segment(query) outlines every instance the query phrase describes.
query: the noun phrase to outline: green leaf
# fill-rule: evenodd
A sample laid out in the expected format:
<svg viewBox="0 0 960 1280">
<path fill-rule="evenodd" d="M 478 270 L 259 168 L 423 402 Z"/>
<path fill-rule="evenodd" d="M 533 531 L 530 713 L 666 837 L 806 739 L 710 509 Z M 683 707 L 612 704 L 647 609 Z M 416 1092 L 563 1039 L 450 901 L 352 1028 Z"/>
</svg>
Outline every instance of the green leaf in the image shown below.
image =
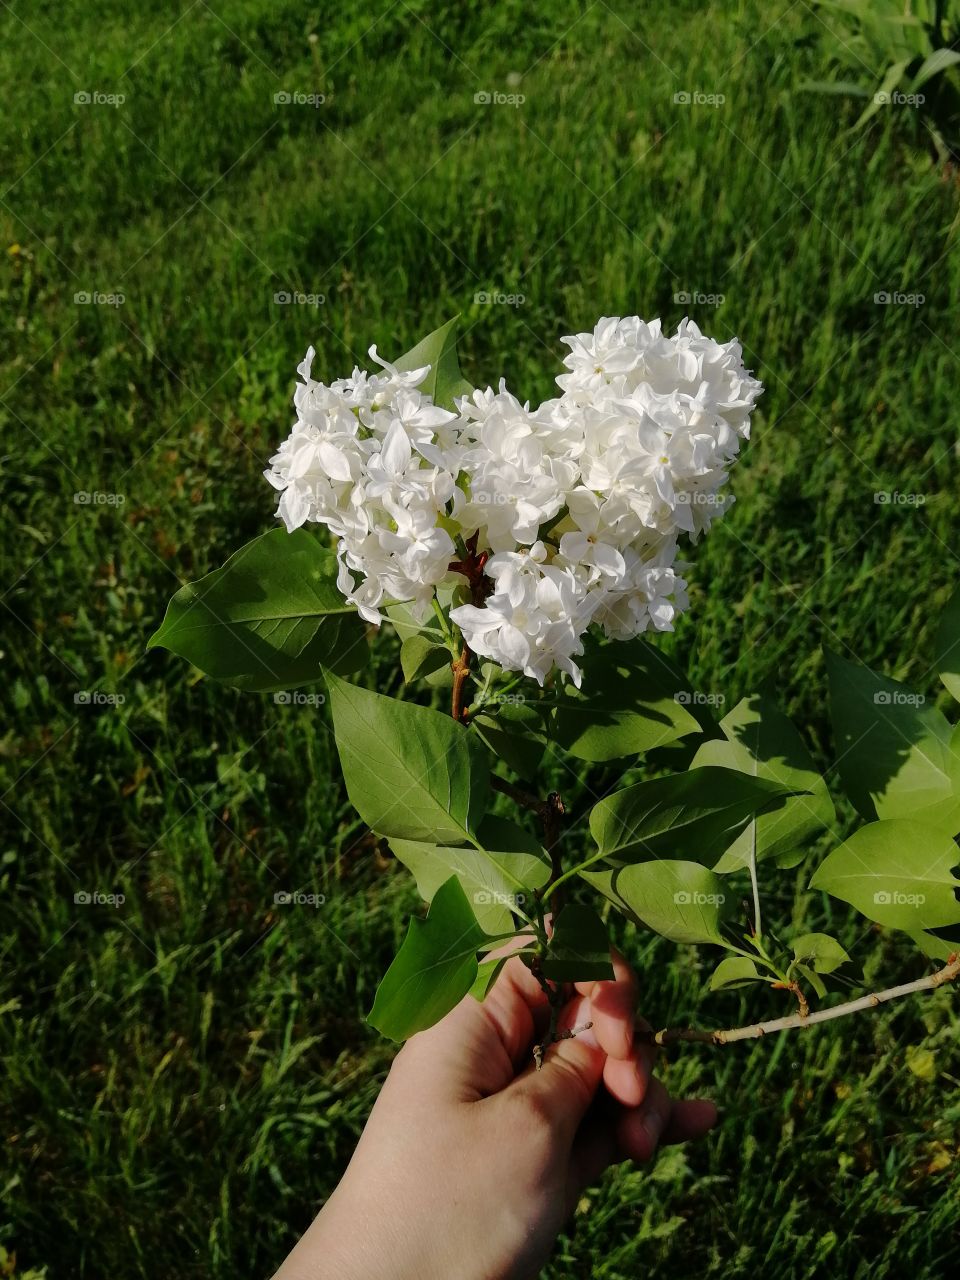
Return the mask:
<svg viewBox="0 0 960 1280">
<path fill-rule="evenodd" d="M 720 922 L 733 912 L 735 904 L 723 880 L 698 863 L 670 860 L 661 860 L 605 871 L 580 873 L 583 878 L 606 896 L 628 916 L 674 942 L 727 944 L 720 931 Z"/>
<path fill-rule="evenodd" d="M 849 962 L 849 955 L 837 940 L 830 936 L 822 933 L 809 933 L 795 939 L 792 945 L 795 958 L 800 963 L 812 967 L 815 972 L 821 974 L 830 974 L 843 964 Z"/>
<path fill-rule="evenodd" d="M 469 994 L 479 1002 L 484 1000 L 495 983 L 503 967 L 511 956 L 505 955 L 495 959 L 479 961 L 477 977 L 470 989 Z M 524 954 L 522 951 L 515 954 Z"/>
<path fill-rule="evenodd" d="M 513 927 L 513 904 L 529 914 L 533 890 L 549 880 L 550 865 L 535 837 L 507 819 L 489 816 L 480 825 L 478 839 L 483 848 L 441 846 L 431 842 L 421 842 L 392 838 L 389 845 L 397 857 L 414 875 L 420 895 L 428 902 L 451 873 L 455 874 L 472 906 L 478 922 L 490 934 L 505 933 Z"/>
<path fill-rule="evenodd" d="M 752 982 L 765 980 L 750 957 L 736 955 L 723 958 L 710 978 L 709 987 L 711 991 L 740 988 Z"/>
<path fill-rule="evenodd" d="M 478 973 L 477 954 L 488 942 L 456 877 L 452 877 L 435 893 L 426 920 L 412 919 L 404 942 L 378 988 L 368 1022 L 384 1036 L 399 1042 L 433 1025 L 443 1017 L 471 990 Z"/>
<path fill-rule="evenodd" d="M 815 834 L 835 820 L 835 810 L 826 785 L 816 768 L 797 730 L 771 699 L 756 693 L 744 699 L 719 722 L 725 738 L 703 742 L 694 758 L 692 767 L 719 766 L 775 781 L 800 794 L 792 796 L 775 812 L 760 815 L 741 833 L 713 869 L 723 874 L 749 865 L 755 835 L 757 860 L 776 859 L 792 854 Z"/>
<path fill-rule="evenodd" d="M 958 944 L 940 938 L 937 934 L 920 931 L 907 931 L 908 935 L 925 956 L 943 961 L 949 961 L 958 951 Z"/>
<path fill-rule="evenodd" d="M 361 668 L 369 657 L 364 623 L 336 587 L 337 564 L 334 554 L 306 529 L 289 534 L 276 528 L 242 547 L 219 569 L 183 587 L 172 597 L 161 625 L 148 642 L 148 648 L 164 647 L 188 660 L 209 676 L 248 691 L 284 690 L 321 679 L 321 666 L 345 675 Z"/>
<path fill-rule="evenodd" d="M 386 615 L 387 620 L 395 629 L 398 636 L 402 642 L 416 635 L 423 635 L 436 644 L 444 644 L 444 634 L 434 620 L 424 622 L 418 619 L 409 605 L 402 602 L 380 605 L 381 612 Z"/>
<path fill-rule="evenodd" d="M 449 410 L 455 409 L 454 398 L 471 394 L 473 388 L 464 378 L 460 369 L 457 353 L 457 339 L 459 324 L 459 316 L 455 316 L 423 339 L 417 345 L 394 362 L 397 369 L 402 372 L 409 372 L 430 364 L 430 372 L 418 388 L 421 393 L 431 396 L 436 404 Z"/>
<path fill-rule="evenodd" d="M 700 726 L 686 705 L 693 695 L 679 687 L 674 671 L 653 646 L 640 640 L 625 644 L 618 643 L 589 647 L 583 663 L 585 675 L 582 692 L 567 684 L 558 693 L 560 701 L 553 714 L 553 739 L 574 757 L 592 762 L 602 762 L 648 752 L 699 730 Z"/>
<path fill-rule="evenodd" d="M 463 726 L 437 711 L 376 694 L 328 674 L 327 678 L 335 735 L 349 798 L 366 825 L 384 836 L 454 846 L 465 843 L 477 844 L 476 833 L 489 796 L 488 767 L 480 747 Z"/>
<path fill-rule="evenodd" d="M 935 664 L 941 680 L 954 698 L 960 701 L 960 587 L 958 587 L 948 601 L 941 618 L 935 644 L 936 653 Z"/>
<path fill-rule="evenodd" d="M 941 712 L 901 683 L 878 675 L 866 667 L 826 651 L 840 777 L 853 804 L 864 818 L 894 819 L 915 816 L 951 836 L 960 831 L 960 798 L 955 783 L 959 765 L 951 746 L 952 729 Z"/>
<path fill-rule="evenodd" d="M 571 902 L 562 908 L 556 919 L 548 953 L 541 964 L 544 977 L 557 982 L 574 982 L 595 979 L 611 979 L 615 977 L 610 955 L 610 942 L 608 932 L 602 920 L 592 908 Z"/>
<path fill-rule="evenodd" d="M 918 820 L 891 820 L 875 822 L 860 828 L 825 859 L 811 880 L 810 888 L 821 889 L 853 905 L 862 915 L 883 925 L 913 933 L 960 924 L 960 902 L 955 895 L 960 886 L 952 871 L 960 861 L 960 852 L 953 840 L 939 829 Z"/>
<path fill-rule="evenodd" d="M 546 745 L 537 732 L 543 728 L 542 719 L 536 704 L 522 702 L 510 703 L 505 702 L 484 710 L 471 720 L 473 730 L 493 753 L 518 775 L 527 781 L 533 781 L 539 771 Z"/>
<path fill-rule="evenodd" d="M 661 857 L 687 857 L 709 865 L 718 858 L 755 813 L 784 800 L 793 789 L 775 781 L 716 767 L 708 767 L 636 784 L 604 798 L 590 812 L 590 828 L 602 854 L 612 863 L 636 862 Z"/>
<path fill-rule="evenodd" d="M 827 988 L 816 970 L 810 966 L 800 963 L 796 963 L 796 972 L 805 979 L 814 990 L 819 998 L 823 998 L 827 993 Z"/>
<path fill-rule="evenodd" d="M 429 675 L 450 663 L 450 652 L 444 645 L 438 644 L 423 634 L 413 634 L 402 642 L 400 654 L 401 666 L 405 682 L 410 683 Z"/>
</svg>

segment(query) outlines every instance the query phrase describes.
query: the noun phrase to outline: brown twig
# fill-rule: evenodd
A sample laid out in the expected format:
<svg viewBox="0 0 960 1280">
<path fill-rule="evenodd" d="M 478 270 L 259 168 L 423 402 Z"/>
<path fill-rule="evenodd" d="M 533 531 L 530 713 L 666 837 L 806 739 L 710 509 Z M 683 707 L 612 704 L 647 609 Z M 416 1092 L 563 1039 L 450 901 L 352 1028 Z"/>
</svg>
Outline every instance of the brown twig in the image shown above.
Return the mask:
<svg viewBox="0 0 960 1280">
<path fill-rule="evenodd" d="M 788 982 L 775 982 L 770 985 L 775 989 L 789 990 L 795 997 L 798 1004 L 798 1014 L 801 1018 L 805 1019 L 809 1016 L 810 1010 L 808 1001 L 805 994 L 797 981 L 793 980 Z"/>
<path fill-rule="evenodd" d="M 451 665 L 453 676 L 451 703 L 451 715 L 454 720 L 463 723 L 466 719 L 466 713 L 463 703 L 463 693 L 466 680 L 469 674 L 471 652 L 468 646 L 464 644 L 460 655 Z"/>
<path fill-rule="evenodd" d="M 493 585 L 483 572 L 488 557 L 488 552 L 477 553 L 478 534 L 474 534 L 466 543 L 466 556 L 461 560 L 452 561 L 448 566 L 449 570 L 465 577 L 470 587 L 472 604 L 481 606 Z M 464 642 L 461 652 L 452 662 L 453 681 L 451 701 L 451 717 L 459 723 L 464 723 L 468 717 L 468 711 L 464 704 L 464 687 L 470 671 L 471 650 Z"/>
<path fill-rule="evenodd" d="M 886 1002 L 919 992 L 933 990 L 960 977 L 960 955 L 952 955 L 944 967 L 934 973 L 908 983 L 870 994 L 834 1007 L 805 1013 L 799 1012 L 790 1016 L 731 1029 L 710 1031 L 693 1028 L 664 1029 L 655 1033 L 636 1032 L 639 1039 L 662 1046 L 678 1043 L 706 1043 L 718 1045 L 756 1038 L 781 1031 L 806 1027 L 877 1007 Z"/>
<path fill-rule="evenodd" d="M 492 788 L 511 799 L 519 806 L 527 809 L 539 816 L 545 802 L 541 800 L 533 794 L 515 786 L 508 781 L 496 775 L 491 775 L 490 782 Z"/>
<path fill-rule="evenodd" d="M 542 1041 L 534 1045 L 532 1051 L 537 1071 L 542 1068 L 544 1056 L 551 1045 L 565 1039 L 572 1038 L 578 1031 L 587 1029 L 593 1023 L 561 1032 L 557 1028 L 560 1013 L 568 998 L 568 988 L 566 984 L 547 979 L 542 971 L 542 956 L 534 955 L 530 962 L 530 970 L 548 999 L 550 1010 L 550 1018 L 547 1032 Z"/>
</svg>

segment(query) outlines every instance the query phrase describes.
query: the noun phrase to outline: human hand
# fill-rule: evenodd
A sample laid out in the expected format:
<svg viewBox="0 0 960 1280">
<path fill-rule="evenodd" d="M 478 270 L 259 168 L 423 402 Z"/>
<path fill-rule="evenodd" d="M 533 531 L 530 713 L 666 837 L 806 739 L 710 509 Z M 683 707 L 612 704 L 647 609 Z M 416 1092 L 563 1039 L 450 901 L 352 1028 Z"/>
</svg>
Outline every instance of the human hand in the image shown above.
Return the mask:
<svg viewBox="0 0 960 1280">
<path fill-rule="evenodd" d="M 662 1083 L 653 1076 L 654 1046 L 635 1037 L 635 1027 L 650 1028 L 635 1016 L 638 980 L 621 956 L 614 953 L 615 980 L 577 983 L 557 1022 L 561 1031 L 591 1022 L 593 1027 L 548 1047 L 540 1071 L 532 1065 L 532 1046 L 546 1034 L 550 1010 L 546 994 L 519 958 L 510 958 L 482 1004 L 469 995 L 435 1026 L 412 1037 L 396 1057 L 343 1179 L 307 1233 L 277 1273 L 277 1280 L 526 1280 L 537 1275 L 583 1189 L 617 1160 L 649 1161 L 659 1145 L 702 1136 L 716 1121 L 716 1108 L 707 1101 L 672 1101 Z"/>
</svg>

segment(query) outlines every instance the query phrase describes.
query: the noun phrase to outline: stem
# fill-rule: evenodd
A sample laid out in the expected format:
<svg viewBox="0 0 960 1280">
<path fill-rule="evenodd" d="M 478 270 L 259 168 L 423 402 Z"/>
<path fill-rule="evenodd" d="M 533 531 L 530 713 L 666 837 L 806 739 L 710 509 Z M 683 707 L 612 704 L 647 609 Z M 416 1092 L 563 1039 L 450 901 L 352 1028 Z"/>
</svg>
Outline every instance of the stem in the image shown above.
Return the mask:
<svg viewBox="0 0 960 1280">
<path fill-rule="evenodd" d="M 464 685 L 470 672 L 470 663 L 471 651 L 465 643 L 460 654 L 452 663 L 453 681 L 451 703 L 451 715 L 454 720 L 463 723 L 466 718 L 463 700 Z"/>
<path fill-rule="evenodd" d="M 731 1029 L 710 1031 L 693 1028 L 668 1028 L 655 1033 L 637 1033 L 638 1037 L 661 1046 L 677 1043 L 708 1043 L 718 1045 L 762 1037 L 767 1034 L 810 1026 L 876 1007 L 886 1002 L 919 992 L 934 990 L 960 976 L 960 955 L 953 955 L 943 968 L 934 973 L 908 983 L 867 995 L 835 1007 L 804 1014 L 802 1010 L 796 1014 L 781 1018 Z"/>
<path fill-rule="evenodd" d="M 540 816 L 544 802 L 532 794 L 517 787 L 497 775 L 491 775 L 490 782 L 492 788 L 511 799 L 521 807 L 528 809 Z"/>
<path fill-rule="evenodd" d="M 606 856 L 603 852 L 593 855 L 585 861 L 565 871 L 549 884 L 544 891 L 543 896 L 544 902 L 565 883 L 592 865 L 603 860 Z"/>
<path fill-rule="evenodd" d="M 540 815 L 544 830 L 544 842 L 551 861 L 551 875 L 546 889 L 556 894 L 556 890 L 563 873 L 560 849 L 560 819 L 565 812 L 563 802 L 558 792 L 551 792 L 542 806 Z M 559 897 L 554 902 L 554 911 L 559 908 Z"/>
<path fill-rule="evenodd" d="M 752 844 L 749 864 L 754 910 L 754 934 L 758 939 L 762 937 L 762 924 L 757 870 L 756 847 L 756 819 L 752 823 Z"/>
<path fill-rule="evenodd" d="M 473 605 L 478 607 L 482 605 L 492 585 L 491 580 L 484 576 L 484 567 L 488 558 L 488 552 L 477 553 L 478 534 L 474 534 L 466 543 L 464 559 L 450 562 L 449 571 L 460 574 L 468 580 Z M 451 666 L 453 673 L 453 683 L 451 709 L 451 717 L 462 724 L 467 718 L 463 697 L 464 685 L 469 674 L 471 651 L 465 641 L 458 657 L 453 646 L 450 651 L 455 655 Z"/>
<path fill-rule="evenodd" d="M 445 615 L 436 594 L 434 594 L 431 601 L 432 606 L 439 622 L 443 638 L 448 647 L 454 652 L 453 635 L 448 620 Z"/>
<path fill-rule="evenodd" d="M 545 800 L 541 800 L 534 795 L 515 786 L 494 774 L 491 779 L 492 788 L 507 796 L 520 806 L 536 813 L 543 826 L 544 846 L 551 860 L 551 874 L 546 886 L 537 892 L 538 900 L 542 903 L 555 892 L 559 883 L 568 877 L 563 872 L 560 851 L 560 819 L 565 811 L 562 799 L 557 792 L 551 792 Z"/>
<path fill-rule="evenodd" d="M 474 715 L 486 705 L 487 698 L 493 678 L 494 669 L 494 663 L 489 663 L 487 669 L 487 674 L 485 678 L 483 686 L 478 695 L 477 700 L 467 711 L 468 717 Z"/>
</svg>

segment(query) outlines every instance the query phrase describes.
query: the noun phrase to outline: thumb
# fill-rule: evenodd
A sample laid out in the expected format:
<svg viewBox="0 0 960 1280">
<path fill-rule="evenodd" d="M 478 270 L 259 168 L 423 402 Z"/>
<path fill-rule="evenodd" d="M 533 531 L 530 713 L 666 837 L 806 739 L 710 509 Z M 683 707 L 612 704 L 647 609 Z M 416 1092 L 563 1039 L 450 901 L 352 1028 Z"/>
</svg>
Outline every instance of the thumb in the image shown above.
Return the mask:
<svg viewBox="0 0 960 1280">
<path fill-rule="evenodd" d="M 601 1083 L 606 1056 L 600 1048 L 592 1031 L 588 1029 L 545 1047 L 541 1069 L 531 1066 L 518 1076 L 511 1088 L 546 1120 L 561 1141 L 571 1144 L 580 1124 L 592 1102 Z M 565 1008 L 559 1024 L 560 1029 L 576 1027 L 591 1021 L 590 999 L 580 998 L 572 1001 Z"/>
</svg>

